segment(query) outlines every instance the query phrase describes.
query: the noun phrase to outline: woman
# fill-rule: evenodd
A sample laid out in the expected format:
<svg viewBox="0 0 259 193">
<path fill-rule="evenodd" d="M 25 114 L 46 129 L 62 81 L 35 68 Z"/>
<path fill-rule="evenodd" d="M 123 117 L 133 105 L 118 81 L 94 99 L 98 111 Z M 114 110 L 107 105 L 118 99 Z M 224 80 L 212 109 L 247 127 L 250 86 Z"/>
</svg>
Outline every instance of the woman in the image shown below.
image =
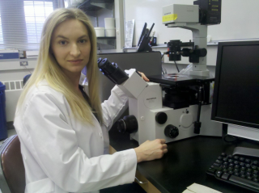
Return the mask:
<svg viewBox="0 0 259 193">
<path fill-rule="evenodd" d="M 77 9 L 57 9 L 47 19 L 43 28 L 37 66 L 25 87 L 19 100 L 14 121 L 14 125 L 21 143 L 21 149 L 26 175 L 26 193 L 45 193 L 92 192 L 108 187 L 129 183 L 134 181 L 136 166 L 138 162 L 161 158 L 168 151 L 164 140 L 147 141 L 136 148 L 118 152 L 112 155 L 106 155 L 109 143 L 108 136 L 108 130 L 112 125 L 115 118 L 126 103 L 128 99 L 116 85 L 112 90 L 110 98 L 101 105 L 99 98 L 96 39 L 94 30 L 88 17 L 81 11 Z M 85 88 L 79 85 L 81 71 L 86 66 L 87 70 L 88 88 L 89 98 L 85 92 Z"/>
</svg>

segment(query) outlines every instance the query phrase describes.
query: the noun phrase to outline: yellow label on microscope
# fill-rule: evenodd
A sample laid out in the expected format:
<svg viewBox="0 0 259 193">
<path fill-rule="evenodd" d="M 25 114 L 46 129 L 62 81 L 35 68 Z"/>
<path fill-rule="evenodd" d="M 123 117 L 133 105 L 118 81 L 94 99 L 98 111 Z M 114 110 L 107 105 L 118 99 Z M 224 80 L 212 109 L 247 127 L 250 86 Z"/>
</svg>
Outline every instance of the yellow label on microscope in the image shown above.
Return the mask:
<svg viewBox="0 0 259 193">
<path fill-rule="evenodd" d="M 178 15 L 176 14 L 169 14 L 171 15 L 166 15 L 162 17 L 162 22 L 164 22 L 173 21 L 177 19 Z"/>
</svg>

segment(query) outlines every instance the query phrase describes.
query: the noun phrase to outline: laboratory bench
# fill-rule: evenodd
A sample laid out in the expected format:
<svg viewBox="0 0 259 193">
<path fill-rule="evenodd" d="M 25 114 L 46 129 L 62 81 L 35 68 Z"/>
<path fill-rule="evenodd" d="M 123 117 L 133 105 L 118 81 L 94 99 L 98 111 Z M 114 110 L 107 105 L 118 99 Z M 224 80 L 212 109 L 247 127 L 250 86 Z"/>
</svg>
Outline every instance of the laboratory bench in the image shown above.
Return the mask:
<svg viewBox="0 0 259 193">
<path fill-rule="evenodd" d="M 251 193 L 253 192 L 218 180 L 213 177 L 206 174 L 208 169 L 222 152 L 229 154 L 233 152 L 235 145 L 224 142 L 221 137 L 214 137 L 198 136 L 174 142 L 168 144 L 168 152 L 162 159 L 146 162 L 142 162 L 137 165 L 137 176 L 141 178 L 141 182 L 146 192 L 155 193 L 155 192 L 170 193 L 181 193 L 189 186 L 194 183 L 197 183 L 214 189 L 224 193 Z M 112 128 L 109 133 L 110 139 L 110 144 L 115 151 L 119 151 L 139 146 L 136 140 L 130 140 L 129 134 L 125 133 L 119 133 L 116 129 Z M 259 145 L 245 142 L 242 142 L 241 146 L 252 147 Z"/>
</svg>

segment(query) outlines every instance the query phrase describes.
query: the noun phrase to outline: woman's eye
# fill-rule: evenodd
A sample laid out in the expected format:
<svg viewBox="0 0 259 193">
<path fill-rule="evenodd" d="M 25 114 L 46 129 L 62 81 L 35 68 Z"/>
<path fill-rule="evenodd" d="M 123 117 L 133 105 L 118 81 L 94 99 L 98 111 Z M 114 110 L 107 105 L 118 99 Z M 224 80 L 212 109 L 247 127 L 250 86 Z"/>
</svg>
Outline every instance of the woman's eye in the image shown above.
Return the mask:
<svg viewBox="0 0 259 193">
<path fill-rule="evenodd" d="M 86 43 L 88 41 L 85 39 L 83 39 L 78 41 L 81 43 Z"/>
<path fill-rule="evenodd" d="M 60 43 L 58 44 L 62 45 L 66 45 L 67 43 L 67 41 L 62 41 L 64 40 L 58 42 Z"/>
</svg>

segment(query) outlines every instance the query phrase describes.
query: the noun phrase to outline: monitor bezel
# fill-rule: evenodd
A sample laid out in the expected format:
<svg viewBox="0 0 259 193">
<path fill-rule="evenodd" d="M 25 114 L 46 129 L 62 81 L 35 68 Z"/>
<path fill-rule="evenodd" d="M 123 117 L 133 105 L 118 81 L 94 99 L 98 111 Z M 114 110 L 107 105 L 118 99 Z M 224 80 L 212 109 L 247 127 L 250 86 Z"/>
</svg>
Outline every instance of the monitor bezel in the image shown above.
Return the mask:
<svg viewBox="0 0 259 193">
<path fill-rule="evenodd" d="M 259 41 L 239 41 L 237 42 L 219 42 L 218 45 L 217 59 L 216 64 L 215 77 L 214 88 L 212 106 L 212 111 L 211 118 L 212 120 L 228 124 L 232 124 L 241 126 L 259 129 L 259 124 L 254 123 L 250 123 L 226 118 L 220 117 L 216 114 L 217 110 L 218 98 L 220 76 L 221 72 L 222 56 L 223 52 L 223 48 L 227 46 L 235 46 L 254 45 L 259 45 Z"/>
</svg>

